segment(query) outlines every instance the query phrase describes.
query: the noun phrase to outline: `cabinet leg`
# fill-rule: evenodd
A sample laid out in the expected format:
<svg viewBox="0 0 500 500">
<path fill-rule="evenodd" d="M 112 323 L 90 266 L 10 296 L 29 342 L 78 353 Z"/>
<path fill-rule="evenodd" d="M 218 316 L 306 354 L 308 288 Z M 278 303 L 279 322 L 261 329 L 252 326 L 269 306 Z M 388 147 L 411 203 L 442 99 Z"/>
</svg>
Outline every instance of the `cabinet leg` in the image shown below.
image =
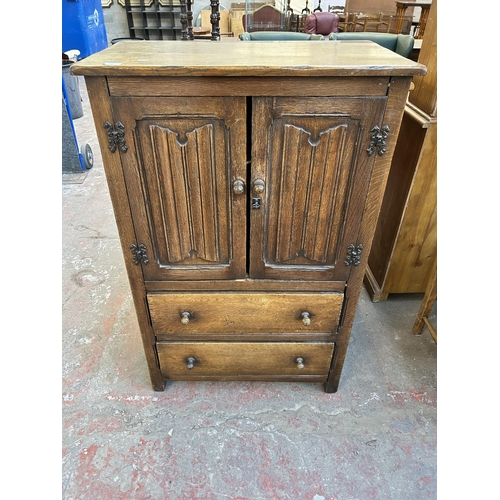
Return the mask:
<svg viewBox="0 0 500 500">
<path fill-rule="evenodd" d="M 341 372 L 342 370 L 342 366 L 338 366 L 339 357 L 338 354 L 339 353 L 338 344 L 336 344 L 332 362 L 327 380 L 324 384 L 324 389 L 326 393 L 333 393 L 337 392 L 339 384 Z"/>
<path fill-rule="evenodd" d="M 324 385 L 324 389 L 326 393 L 336 393 L 338 389 L 339 381 L 340 380 L 333 380 L 333 377 L 331 376 Z"/>
<path fill-rule="evenodd" d="M 380 287 L 369 266 L 367 266 L 365 273 L 364 280 L 363 278 L 363 283 L 370 297 L 371 301 L 375 303 L 387 300 L 389 293 L 384 293 Z"/>
<path fill-rule="evenodd" d="M 434 340 L 437 342 L 437 337 L 436 333 L 428 321 L 428 317 L 437 298 L 437 260 L 434 264 L 432 272 L 428 282 L 424 296 L 412 330 L 415 335 L 421 334 L 425 323 L 427 325 Z"/>
<path fill-rule="evenodd" d="M 156 352 L 153 358 L 153 354 L 150 354 L 147 358 L 148 365 L 150 377 L 154 392 L 155 391 L 164 391 L 165 387 L 165 381 L 157 363 L 156 358 Z M 147 352 L 151 353 L 152 351 L 151 349 Z"/>
<path fill-rule="evenodd" d="M 377 303 L 379 302 L 386 301 L 388 298 L 389 293 L 385 293 L 379 292 L 381 293 L 377 293 L 372 296 L 371 299 L 373 303 Z"/>
<path fill-rule="evenodd" d="M 159 392 L 163 392 L 165 389 L 165 382 L 163 381 L 162 380 L 161 384 L 157 384 L 153 383 L 153 390 Z"/>
</svg>

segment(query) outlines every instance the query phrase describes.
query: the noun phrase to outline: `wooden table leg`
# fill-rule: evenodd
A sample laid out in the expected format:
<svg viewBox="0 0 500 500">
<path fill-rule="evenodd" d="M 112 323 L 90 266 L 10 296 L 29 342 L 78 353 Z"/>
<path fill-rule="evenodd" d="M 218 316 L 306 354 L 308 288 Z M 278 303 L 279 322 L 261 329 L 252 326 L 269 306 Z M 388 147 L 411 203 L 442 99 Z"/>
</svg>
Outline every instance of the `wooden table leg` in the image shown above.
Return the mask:
<svg viewBox="0 0 500 500">
<path fill-rule="evenodd" d="M 396 2 L 397 9 L 395 18 L 394 33 L 399 35 L 402 31 L 404 17 L 407 6 L 398 2 Z"/>
<path fill-rule="evenodd" d="M 421 9 L 421 13 L 419 21 L 416 30 L 415 39 L 423 39 L 424 37 L 425 29 L 430 9 L 430 7 L 431 6 L 427 7 L 422 6 Z"/>
<path fill-rule="evenodd" d="M 427 325 L 433 339 L 437 344 L 437 334 L 436 332 L 428 320 L 428 317 L 437 298 L 437 262 L 436 260 L 428 283 L 420 309 L 413 327 L 413 333 L 417 335 L 422 333 L 424 325 Z"/>
</svg>

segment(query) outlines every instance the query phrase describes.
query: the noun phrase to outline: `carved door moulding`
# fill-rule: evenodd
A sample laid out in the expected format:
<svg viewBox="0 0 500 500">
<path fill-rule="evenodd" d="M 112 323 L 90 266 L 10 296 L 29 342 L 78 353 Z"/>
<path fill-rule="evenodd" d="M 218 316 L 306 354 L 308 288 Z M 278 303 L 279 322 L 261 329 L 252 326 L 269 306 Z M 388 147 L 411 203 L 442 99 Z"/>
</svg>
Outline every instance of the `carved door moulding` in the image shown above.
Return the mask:
<svg viewBox="0 0 500 500">
<path fill-rule="evenodd" d="M 113 0 L 101 0 L 101 6 L 104 8 L 110 7 L 113 3 Z"/>
</svg>

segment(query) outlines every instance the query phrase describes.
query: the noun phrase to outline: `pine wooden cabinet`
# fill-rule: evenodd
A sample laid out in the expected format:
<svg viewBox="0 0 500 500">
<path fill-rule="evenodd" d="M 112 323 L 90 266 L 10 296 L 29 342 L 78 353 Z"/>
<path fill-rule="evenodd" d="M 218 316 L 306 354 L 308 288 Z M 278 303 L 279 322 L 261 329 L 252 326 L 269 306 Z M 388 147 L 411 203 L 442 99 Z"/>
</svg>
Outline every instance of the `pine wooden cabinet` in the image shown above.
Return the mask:
<svg viewBox="0 0 500 500">
<path fill-rule="evenodd" d="M 85 76 L 153 387 L 163 391 L 165 380 L 274 380 L 323 382 L 328 393 L 337 390 L 383 190 L 411 79 L 426 72 L 425 67 L 368 42 L 270 42 L 218 44 L 203 42 L 129 42 L 115 45 L 74 65 L 73 73 Z"/>
<path fill-rule="evenodd" d="M 373 302 L 384 301 L 393 293 L 424 293 L 434 272 L 437 248 L 437 0 L 433 0 L 418 61 L 429 69 L 425 76 L 417 76 L 414 80 L 415 88 L 410 92 L 394 153 L 391 167 L 370 254 L 364 283 Z"/>
</svg>

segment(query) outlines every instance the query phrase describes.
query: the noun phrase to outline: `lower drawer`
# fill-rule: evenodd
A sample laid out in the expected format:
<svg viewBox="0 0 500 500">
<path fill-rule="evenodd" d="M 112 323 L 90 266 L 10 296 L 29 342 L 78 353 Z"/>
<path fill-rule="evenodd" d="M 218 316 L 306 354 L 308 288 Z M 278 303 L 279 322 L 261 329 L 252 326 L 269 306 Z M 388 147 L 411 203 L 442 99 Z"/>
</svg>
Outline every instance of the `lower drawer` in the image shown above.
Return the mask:
<svg viewBox="0 0 500 500">
<path fill-rule="evenodd" d="M 268 379 L 297 380 L 307 378 L 317 381 L 326 381 L 330 367 L 334 349 L 334 343 L 322 342 L 294 343 L 290 342 L 177 342 L 158 342 L 157 347 L 161 370 L 164 377 L 168 379 L 214 379 L 218 380 L 257 379 L 261 380 Z"/>
</svg>

